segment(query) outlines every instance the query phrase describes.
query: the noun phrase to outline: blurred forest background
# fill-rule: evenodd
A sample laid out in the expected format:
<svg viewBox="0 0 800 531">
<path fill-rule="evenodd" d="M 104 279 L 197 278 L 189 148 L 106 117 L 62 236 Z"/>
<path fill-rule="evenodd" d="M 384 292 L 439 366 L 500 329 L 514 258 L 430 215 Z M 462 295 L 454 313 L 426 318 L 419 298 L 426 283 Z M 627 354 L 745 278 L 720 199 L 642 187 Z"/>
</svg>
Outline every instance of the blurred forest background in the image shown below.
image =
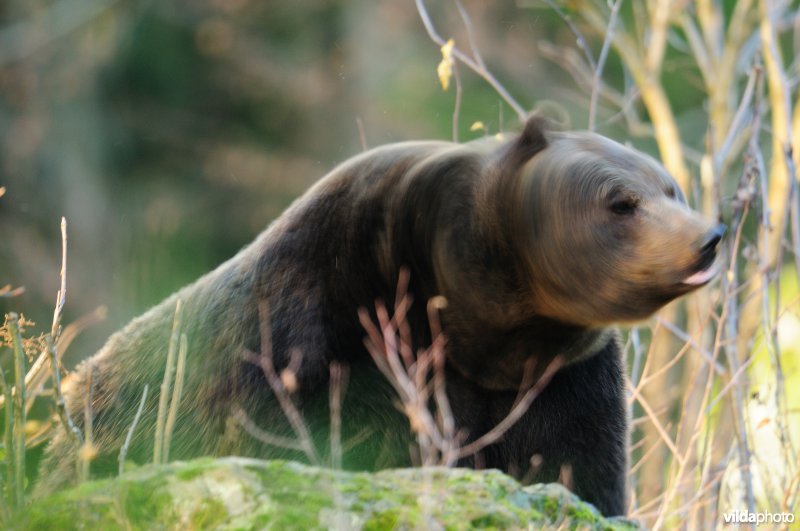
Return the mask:
<svg viewBox="0 0 800 531">
<path fill-rule="evenodd" d="M 706 524 L 730 508 L 793 510 L 798 494 L 797 442 L 800 339 L 797 281 L 800 270 L 795 154 L 800 152 L 800 122 L 797 93 L 800 22 L 797 3 L 774 0 L 621 1 L 589 0 L 429 1 L 424 13 L 439 34 L 479 66 L 484 65 L 516 101 L 511 101 L 456 59 L 457 82 L 444 91 L 436 72 L 443 55 L 412 0 L 309 0 L 290 2 L 243 0 L 143 1 L 85 0 L 0 0 L 0 285 L 25 286 L 24 294 L 0 298 L 0 310 L 21 312 L 47 329 L 59 284 L 61 215 L 68 219 L 69 255 L 65 324 L 106 306 L 107 318 L 83 331 L 64 355 L 66 368 L 97 350 L 111 332 L 169 294 L 218 265 L 251 240 L 296 197 L 338 163 L 364 149 L 391 141 L 426 138 L 467 140 L 519 127 L 519 113 L 551 101 L 573 128 L 592 128 L 660 158 L 681 184 L 694 207 L 729 224 L 720 278 L 696 295 L 626 333 L 631 378 L 633 429 L 632 514 L 655 526 Z"/>
</svg>

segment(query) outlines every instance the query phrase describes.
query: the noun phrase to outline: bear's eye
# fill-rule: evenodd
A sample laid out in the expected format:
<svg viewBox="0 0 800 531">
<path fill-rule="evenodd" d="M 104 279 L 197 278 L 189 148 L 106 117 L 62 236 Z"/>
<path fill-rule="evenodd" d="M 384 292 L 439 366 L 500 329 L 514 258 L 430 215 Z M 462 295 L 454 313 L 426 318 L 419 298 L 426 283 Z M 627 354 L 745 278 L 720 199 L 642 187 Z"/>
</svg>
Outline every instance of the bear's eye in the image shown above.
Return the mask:
<svg viewBox="0 0 800 531">
<path fill-rule="evenodd" d="M 615 201 L 611 204 L 610 209 L 614 214 L 624 216 L 631 215 L 635 213 L 637 207 L 637 203 L 632 199 L 621 199 Z"/>
</svg>

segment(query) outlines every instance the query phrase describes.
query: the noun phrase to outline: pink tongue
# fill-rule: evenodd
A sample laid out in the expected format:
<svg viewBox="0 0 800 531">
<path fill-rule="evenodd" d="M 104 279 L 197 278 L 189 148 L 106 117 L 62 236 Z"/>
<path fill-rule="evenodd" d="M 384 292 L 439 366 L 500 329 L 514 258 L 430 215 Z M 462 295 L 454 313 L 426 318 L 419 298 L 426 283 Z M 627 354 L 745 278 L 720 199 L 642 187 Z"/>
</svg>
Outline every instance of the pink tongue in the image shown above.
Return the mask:
<svg viewBox="0 0 800 531">
<path fill-rule="evenodd" d="M 717 272 L 717 268 L 713 266 L 708 269 L 698 272 L 690 276 L 683 281 L 684 284 L 693 285 L 699 285 L 704 283 L 711 279 Z"/>
</svg>

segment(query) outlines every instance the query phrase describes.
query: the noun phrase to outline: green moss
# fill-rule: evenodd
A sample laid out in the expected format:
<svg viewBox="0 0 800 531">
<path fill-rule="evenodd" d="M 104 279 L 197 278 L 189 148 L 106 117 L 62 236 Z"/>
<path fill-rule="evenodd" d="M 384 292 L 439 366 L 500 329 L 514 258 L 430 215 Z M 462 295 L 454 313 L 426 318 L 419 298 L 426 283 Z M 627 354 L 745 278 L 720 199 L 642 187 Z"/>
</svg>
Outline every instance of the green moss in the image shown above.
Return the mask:
<svg viewBox="0 0 800 531">
<path fill-rule="evenodd" d="M 470 522 L 470 527 L 477 529 L 495 529 L 499 528 L 504 529 L 513 526 L 520 522 L 515 518 L 510 518 L 500 513 L 491 513 L 489 514 L 485 514 L 477 518 L 472 519 Z"/>
<path fill-rule="evenodd" d="M 224 522 L 228 519 L 229 515 L 225 505 L 221 502 L 213 499 L 204 502 L 201 507 L 192 514 L 191 522 L 194 529 L 208 529 Z"/>
<path fill-rule="evenodd" d="M 187 466 L 183 468 L 178 469 L 175 474 L 177 479 L 184 481 L 190 481 L 202 475 L 211 467 L 213 467 L 214 459 L 210 458 L 202 458 L 191 462 L 191 466 Z"/>
<path fill-rule="evenodd" d="M 251 459 L 223 458 L 140 468 L 115 480 L 89 483 L 37 503 L 16 525 L 17 529 L 72 529 L 76 528 L 127 529 L 300 529 L 356 528 L 379 530 L 440 527 L 446 529 L 517 529 L 521 528 L 618 529 L 635 529 L 636 525 L 602 518 L 597 511 L 558 485 L 521 486 L 513 479 L 499 472 L 433 468 L 388 470 L 372 474 L 339 472 L 282 461 L 260 461 Z"/>
<path fill-rule="evenodd" d="M 378 531 L 396 529 L 400 525 L 402 513 L 397 509 L 392 510 L 387 510 L 371 516 L 364 524 L 363 531 Z"/>
<path fill-rule="evenodd" d="M 574 519 L 582 521 L 594 523 L 599 519 L 599 515 L 590 508 L 589 504 L 579 503 L 567 507 L 566 510 L 567 515 Z"/>
<path fill-rule="evenodd" d="M 560 499 L 556 498 L 543 498 L 541 503 L 543 511 L 546 517 L 551 519 L 555 519 L 559 515 L 561 511 L 561 503 Z"/>
<path fill-rule="evenodd" d="M 168 493 L 155 489 L 150 480 L 139 483 L 126 481 L 117 488 L 116 496 L 119 500 L 122 510 L 128 521 L 137 526 L 145 527 L 146 523 L 150 521 L 162 521 L 167 519 L 172 500 Z"/>
</svg>

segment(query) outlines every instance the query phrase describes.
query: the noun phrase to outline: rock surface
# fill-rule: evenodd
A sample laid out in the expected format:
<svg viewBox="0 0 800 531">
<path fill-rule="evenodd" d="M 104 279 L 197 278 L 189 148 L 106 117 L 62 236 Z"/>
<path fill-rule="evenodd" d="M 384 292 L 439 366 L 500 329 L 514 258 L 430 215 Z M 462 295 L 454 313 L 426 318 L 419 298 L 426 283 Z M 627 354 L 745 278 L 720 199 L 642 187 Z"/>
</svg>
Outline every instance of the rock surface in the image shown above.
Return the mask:
<svg viewBox="0 0 800 531">
<path fill-rule="evenodd" d="M 163 466 L 146 466 L 130 471 L 118 478 L 91 482 L 33 503 L 17 520 L 14 529 L 277 529 L 357 529 L 372 530 L 395 529 L 461 529 L 482 528 L 505 529 L 639 529 L 634 522 L 603 518 L 594 507 L 582 501 L 558 484 L 523 486 L 501 472 L 437 468 L 388 470 L 370 474 L 341 472 L 282 461 L 264 461 L 242 458 L 220 458 L 171 463 Z"/>
</svg>

